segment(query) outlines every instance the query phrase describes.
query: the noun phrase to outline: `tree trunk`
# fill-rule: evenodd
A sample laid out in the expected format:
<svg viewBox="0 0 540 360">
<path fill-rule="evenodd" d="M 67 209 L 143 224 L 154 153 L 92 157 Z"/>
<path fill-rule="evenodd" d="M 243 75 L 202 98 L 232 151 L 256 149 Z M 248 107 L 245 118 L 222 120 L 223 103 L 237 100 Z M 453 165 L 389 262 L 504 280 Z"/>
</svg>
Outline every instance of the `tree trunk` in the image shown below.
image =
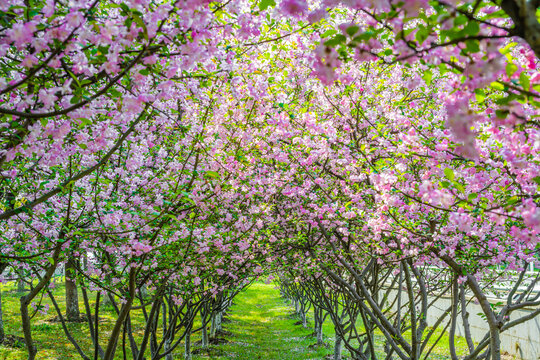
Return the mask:
<svg viewBox="0 0 540 360">
<path fill-rule="evenodd" d="M 218 333 L 222 331 L 222 325 L 223 311 L 219 311 L 216 320 L 216 332 L 218 332 Z"/>
<path fill-rule="evenodd" d="M 127 301 L 123 304 L 115 322 L 115 324 L 110 334 L 106 350 L 104 355 L 103 360 L 113 360 L 116 349 L 118 338 L 120 334 L 123 324 L 132 308 L 133 300 L 135 296 L 135 279 L 136 273 L 134 268 L 131 268 L 129 275 L 129 284 L 128 288 L 129 292 L 127 295 Z M 144 346 L 141 346 L 141 350 L 144 354 Z M 154 315 L 151 313 L 150 318 Z"/>
<path fill-rule="evenodd" d="M 166 352 L 170 350 L 171 346 L 171 340 L 169 337 L 164 343 L 164 351 Z M 172 352 L 166 355 L 165 360 L 174 360 L 173 357 Z"/>
<path fill-rule="evenodd" d="M 322 315 L 321 317 L 322 310 L 315 308 L 314 311 L 314 329 L 316 336 L 317 341 L 317 345 L 323 345 L 324 343 L 323 339 L 322 322 Z"/>
<path fill-rule="evenodd" d="M 320 323 L 316 332 L 317 345 L 322 345 L 324 344 L 323 335 L 322 327 L 322 323 Z"/>
<path fill-rule="evenodd" d="M 25 284 L 21 277 L 19 278 L 17 282 L 17 292 L 21 293 L 25 292 Z"/>
<path fill-rule="evenodd" d="M 37 349 L 34 344 L 31 334 L 30 318 L 28 310 L 28 306 L 31 300 L 28 300 L 28 296 L 23 296 L 20 300 L 20 309 L 23 331 L 26 345 L 28 353 L 28 360 L 34 360 L 37 353 Z"/>
<path fill-rule="evenodd" d="M 76 281 L 76 269 L 74 259 L 70 258 L 67 262 L 65 266 L 65 289 L 66 311 L 66 316 L 68 321 L 72 322 L 79 321 L 80 317 L 79 305 L 78 300 L 78 295 Z"/>
<path fill-rule="evenodd" d="M 171 327 L 173 325 L 169 324 L 172 322 L 170 318 L 169 317 L 169 321 L 167 321 L 167 302 L 163 300 L 162 309 L 162 322 L 163 328 L 162 330 L 164 335 L 164 337 L 167 332 L 168 323 Z M 164 351 L 167 352 L 171 349 L 171 345 L 172 341 L 171 337 L 173 336 L 171 332 L 171 335 L 167 336 L 167 337 L 164 342 Z M 165 360 L 173 360 L 173 357 L 172 352 L 165 356 Z"/>
<path fill-rule="evenodd" d="M 192 360 L 191 345 L 191 329 L 186 332 L 185 341 L 185 352 L 184 356 L 185 360 Z"/>
<path fill-rule="evenodd" d="M 0 288 L 0 344 L 2 344 L 4 340 L 5 336 L 3 319 L 2 306 L 2 291 Z"/>
<path fill-rule="evenodd" d="M 211 315 L 211 321 L 210 334 L 210 338 L 214 338 L 216 337 L 217 329 L 217 322 L 218 314 L 219 313 L 215 312 Z"/>
<path fill-rule="evenodd" d="M 491 327 L 490 325 L 490 341 L 491 359 L 494 360 L 501 360 L 500 336 L 500 330 L 496 327 Z"/>
<path fill-rule="evenodd" d="M 113 306 L 113 302 L 111 298 L 112 294 L 107 293 L 104 297 L 103 295 L 102 302 L 101 300 L 100 304 L 102 307 L 106 307 Z"/>
<path fill-rule="evenodd" d="M 146 299 L 148 296 L 148 290 L 146 284 L 143 284 L 140 288 L 140 294 L 143 299 Z"/>
<path fill-rule="evenodd" d="M 2 344 L 5 338 L 5 333 L 4 329 L 2 303 L 2 291 L 0 287 L 0 344 Z M 7 267 L 7 263 L 3 262 L 0 261 L 0 276 Z"/>
<path fill-rule="evenodd" d="M 335 340 L 334 353 L 333 360 L 340 360 L 342 359 L 341 355 L 342 347 L 342 340 L 340 335 L 336 332 L 335 336 Z"/>
<path fill-rule="evenodd" d="M 204 310 L 201 311 L 202 330 L 201 337 L 202 335 L 201 341 L 201 345 L 202 349 L 207 349 L 209 344 L 209 340 L 207 326 L 207 312 Z"/>
</svg>

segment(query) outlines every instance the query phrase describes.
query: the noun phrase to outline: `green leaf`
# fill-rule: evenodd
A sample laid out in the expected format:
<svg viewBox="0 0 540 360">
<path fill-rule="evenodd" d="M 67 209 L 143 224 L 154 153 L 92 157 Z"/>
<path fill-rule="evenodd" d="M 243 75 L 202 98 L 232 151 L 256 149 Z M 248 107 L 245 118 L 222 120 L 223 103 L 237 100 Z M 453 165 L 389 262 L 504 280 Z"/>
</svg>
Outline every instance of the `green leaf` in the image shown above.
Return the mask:
<svg viewBox="0 0 540 360">
<path fill-rule="evenodd" d="M 79 103 L 82 99 L 81 97 L 77 96 L 73 96 L 70 101 L 71 104 L 75 104 Z"/>
<path fill-rule="evenodd" d="M 445 177 L 451 181 L 453 181 L 455 177 L 454 172 L 451 168 L 445 168 L 444 171 Z"/>
<path fill-rule="evenodd" d="M 468 200 L 471 201 L 477 198 L 478 196 L 478 194 L 476 193 L 472 193 L 468 195 Z"/>
<path fill-rule="evenodd" d="M 321 38 L 325 38 L 335 34 L 337 33 L 337 30 L 333 29 L 332 29 L 325 31 L 321 36 Z"/>
<path fill-rule="evenodd" d="M 521 72 L 519 80 L 521 85 L 524 89 L 524 90 L 529 91 L 530 89 L 530 80 L 526 73 L 525 72 Z"/>
<path fill-rule="evenodd" d="M 433 75 L 431 71 L 429 70 L 424 71 L 424 72 L 422 77 L 424 81 L 425 81 L 427 85 L 430 85 L 432 81 L 432 77 Z"/>
<path fill-rule="evenodd" d="M 478 22 L 474 21 L 469 21 L 469 23 L 465 26 L 463 30 L 465 33 L 466 34 L 470 36 L 474 36 L 478 34 L 480 30 L 480 27 Z"/>
<path fill-rule="evenodd" d="M 519 200 L 520 199 L 516 196 L 511 196 L 513 197 L 509 198 L 507 204 L 510 205 L 516 204 Z"/>
<path fill-rule="evenodd" d="M 81 87 L 81 82 L 80 84 L 79 80 L 70 70 L 66 69 L 65 69 L 70 76 L 76 83 L 79 88 Z"/>
<path fill-rule="evenodd" d="M 491 88 L 492 88 L 496 90 L 504 91 L 505 89 L 504 85 L 498 82 L 493 82 L 490 84 Z"/>
<path fill-rule="evenodd" d="M 212 178 L 217 178 L 215 179 L 219 178 L 219 173 L 214 171 L 206 171 L 205 175 Z"/>
<path fill-rule="evenodd" d="M 515 42 L 511 42 L 513 43 L 510 43 L 501 49 L 500 52 L 503 55 L 505 55 L 510 52 L 513 47 L 517 45 L 517 43 Z"/>
<path fill-rule="evenodd" d="M 537 185 L 540 185 L 540 176 L 537 176 L 532 179 Z"/>
<path fill-rule="evenodd" d="M 478 40 L 467 40 L 465 43 L 467 52 L 472 53 L 476 53 L 480 51 L 479 42 Z"/>
<path fill-rule="evenodd" d="M 496 116 L 501 119 L 505 119 L 509 113 L 509 111 L 507 110 L 501 110 L 499 109 L 495 111 Z"/>
<path fill-rule="evenodd" d="M 336 35 L 331 39 L 324 42 L 324 45 L 331 47 L 334 47 L 341 44 L 345 43 L 346 39 L 347 38 L 343 35 L 340 34 Z"/>
<path fill-rule="evenodd" d="M 459 192 L 464 193 L 465 191 L 465 189 L 462 184 L 458 183 L 454 183 L 454 186 Z"/>
<path fill-rule="evenodd" d="M 121 92 L 115 89 L 116 88 L 112 88 L 107 92 L 113 96 L 118 98 L 123 96 L 122 95 Z"/>
<path fill-rule="evenodd" d="M 506 66 L 506 73 L 509 78 L 518 70 L 518 68 L 515 64 L 511 63 L 508 63 Z"/>
<path fill-rule="evenodd" d="M 417 32 L 416 31 L 415 37 L 419 44 L 421 44 L 426 40 L 429 35 L 429 33 L 428 29 L 422 26 Z"/>
<path fill-rule="evenodd" d="M 146 26 L 143 20 L 137 14 L 133 13 L 132 15 L 135 22 L 138 25 L 143 29 L 143 34 L 145 38 L 146 42 L 147 41 L 149 40 L 148 35 L 148 31 Z"/>
<path fill-rule="evenodd" d="M 367 31 L 363 32 L 359 35 L 355 36 L 353 39 L 354 42 L 361 42 L 368 41 L 369 39 L 377 37 L 377 34 L 372 31 Z"/>
<path fill-rule="evenodd" d="M 359 27 L 355 25 L 354 25 L 347 28 L 346 29 L 346 33 L 350 36 L 352 37 L 353 36 L 359 31 Z"/>
<path fill-rule="evenodd" d="M 468 19 L 465 15 L 462 15 L 455 17 L 453 21 L 454 22 L 454 26 L 457 26 L 462 25 L 466 23 Z"/>
<path fill-rule="evenodd" d="M 484 102 L 486 95 L 485 97 L 485 93 L 483 89 L 476 89 L 475 92 L 476 97 L 476 101 L 480 103 Z"/>
<path fill-rule="evenodd" d="M 126 14 L 130 12 L 130 8 L 124 3 L 120 3 L 119 5 L 122 10 L 124 14 Z"/>
<path fill-rule="evenodd" d="M 261 0 L 259 3 L 259 8 L 262 12 L 263 11 L 270 7 L 274 7 L 276 5 L 275 0 Z"/>
</svg>

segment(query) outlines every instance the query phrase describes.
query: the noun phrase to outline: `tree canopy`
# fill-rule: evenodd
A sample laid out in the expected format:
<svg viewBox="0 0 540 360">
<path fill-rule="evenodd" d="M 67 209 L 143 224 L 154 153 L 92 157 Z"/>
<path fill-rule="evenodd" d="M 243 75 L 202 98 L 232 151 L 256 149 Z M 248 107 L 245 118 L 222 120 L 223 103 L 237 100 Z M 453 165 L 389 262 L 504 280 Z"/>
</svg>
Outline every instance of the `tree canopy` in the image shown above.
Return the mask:
<svg viewBox="0 0 540 360">
<path fill-rule="evenodd" d="M 524 306 L 538 306 L 538 299 L 524 295 L 516 302 L 510 295 L 505 310 L 494 310 L 486 301 L 484 285 L 524 274 L 528 264 L 538 263 L 540 216 L 537 191 L 540 184 L 540 5 L 538 1 L 343 0 L 221 1 L 195 0 L 72 1 L 11 0 L 0 3 L 0 163 L 1 167 L 0 244 L 0 274 L 9 267 L 36 280 L 30 292 L 21 297 L 21 315 L 30 360 L 36 356 L 27 309 L 48 289 L 55 271 L 72 260 L 78 283 L 89 291 L 121 299 L 117 325 L 108 344 L 98 351 L 104 360 L 113 358 L 119 335 L 141 289 L 151 289 L 153 315 L 168 298 L 171 309 L 200 299 L 225 299 L 255 277 L 266 274 L 303 283 L 334 285 L 359 301 L 373 325 L 382 329 L 393 351 L 402 359 L 417 359 L 426 349 L 414 336 L 424 337 L 427 326 L 418 319 L 409 319 L 414 334 L 411 339 L 369 300 L 377 291 L 362 287 L 381 282 L 383 271 L 394 277 L 402 272 L 429 293 L 429 281 L 451 287 L 466 286 L 481 305 L 489 327 L 488 340 L 470 348 L 470 359 L 479 354 L 500 359 L 499 333 L 512 325 L 509 313 Z M 146 335 L 137 349 L 141 360 L 149 339 Z M 433 269 L 444 269 L 444 278 L 433 275 Z"/>
</svg>

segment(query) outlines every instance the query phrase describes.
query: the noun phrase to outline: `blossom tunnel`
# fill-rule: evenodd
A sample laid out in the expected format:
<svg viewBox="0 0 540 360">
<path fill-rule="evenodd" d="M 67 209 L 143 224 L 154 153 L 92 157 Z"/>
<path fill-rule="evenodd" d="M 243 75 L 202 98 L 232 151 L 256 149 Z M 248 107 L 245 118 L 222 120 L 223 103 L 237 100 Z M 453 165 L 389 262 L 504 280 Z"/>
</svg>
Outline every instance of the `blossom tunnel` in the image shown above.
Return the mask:
<svg viewBox="0 0 540 360">
<path fill-rule="evenodd" d="M 10 0 L 0 3 L 0 282 L 30 287 L 18 296 L 17 319 L 3 316 L 0 300 L 0 344 L 7 338 L 3 325 L 17 320 L 27 359 L 41 358 L 35 320 L 44 310 L 54 311 L 74 359 L 173 359 L 181 345 L 190 358 L 190 334 L 201 334 L 204 347 L 236 295 L 254 280 L 272 277 L 304 317 L 312 307 L 317 339 L 322 341 L 321 324 L 328 318 L 336 332 L 336 358 L 344 347 L 354 359 L 429 359 L 434 346 L 446 346 L 449 359 L 501 359 L 510 349 L 504 337 L 525 324 L 536 324 L 540 313 L 539 268 L 540 102 L 540 5 L 538 1 L 316 0 L 249 1 L 167 0 L 100 1 Z M 81 346 L 69 325 L 82 320 L 90 346 Z M 111 307 L 112 325 L 106 329 L 99 319 L 104 303 Z M 531 340 L 528 352 L 523 358 L 538 359 L 540 349 Z M 59 301 L 54 279 L 63 273 L 63 301 Z"/>
</svg>

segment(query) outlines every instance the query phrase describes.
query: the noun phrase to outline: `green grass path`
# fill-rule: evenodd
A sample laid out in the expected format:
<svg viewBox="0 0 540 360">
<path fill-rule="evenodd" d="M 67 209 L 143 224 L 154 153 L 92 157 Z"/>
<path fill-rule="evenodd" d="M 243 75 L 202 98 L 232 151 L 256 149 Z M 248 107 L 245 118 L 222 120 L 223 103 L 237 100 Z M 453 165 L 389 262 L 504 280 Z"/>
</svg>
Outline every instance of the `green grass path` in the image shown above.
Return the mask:
<svg viewBox="0 0 540 360">
<path fill-rule="evenodd" d="M 325 355 L 331 353 L 331 349 L 309 346 L 316 343 L 315 337 L 311 336 L 312 328 L 305 329 L 300 325 L 294 325 L 299 320 L 292 315 L 292 309 L 286 305 L 273 284 L 268 285 L 260 283 L 255 283 L 235 298 L 234 304 L 229 311 L 228 322 L 224 324 L 224 329 L 233 333 L 226 337 L 229 343 L 211 347 L 210 352 L 197 355 L 193 359 L 243 359 L 247 360 L 260 359 L 270 360 L 307 359 L 323 359 Z"/>
<path fill-rule="evenodd" d="M 313 314 L 310 310 L 308 317 L 309 321 L 307 330 L 296 324 L 299 319 L 294 314 L 293 309 L 286 304 L 274 284 L 255 283 L 234 298 L 234 304 L 229 311 L 228 318 L 230 322 L 224 324 L 224 329 L 232 333 L 226 337 L 229 343 L 211 347 L 209 352 L 194 356 L 194 360 L 211 359 L 233 359 L 252 360 L 256 359 L 273 360 L 293 360 L 322 359 L 333 352 L 334 336 L 332 323 L 327 319 L 323 326 L 324 341 L 328 344 L 328 348 L 314 346 L 316 340 L 313 335 Z M 449 360 L 447 335 L 443 335 L 442 340 L 429 356 L 429 360 Z M 379 355 L 384 358 L 383 350 L 384 338 L 381 333 L 376 333 L 376 349 Z M 463 353 L 466 345 L 462 338 L 458 343 L 458 354 Z M 342 355 L 346 358 L 350 356 L 348 352 L 343 345 Z M 438 338 L 436 333 L 432 339 Z"/>
</svg>

